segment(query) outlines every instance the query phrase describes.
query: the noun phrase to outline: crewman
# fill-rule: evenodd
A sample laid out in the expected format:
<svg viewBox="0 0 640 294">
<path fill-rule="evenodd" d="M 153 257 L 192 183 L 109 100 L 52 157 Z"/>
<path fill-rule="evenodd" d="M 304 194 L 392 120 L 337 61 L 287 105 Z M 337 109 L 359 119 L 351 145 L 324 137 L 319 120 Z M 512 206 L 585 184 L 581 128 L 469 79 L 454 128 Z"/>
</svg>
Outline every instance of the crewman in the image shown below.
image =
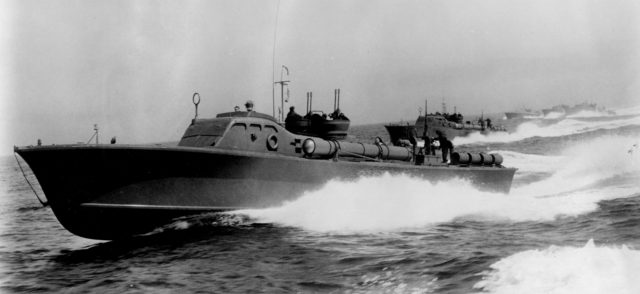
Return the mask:
<svg viewBox="0 0 640 294">
<path fill-rule="evenodd" d="M 234 108 L 234 112 L 239 112 L 240 111 L 240 107 L 236 105 Z"/>
<path fill-rule="evenodd" d="M 294 121 L 296 121 L 302 119 L 302 116 L 298 114 L 295 112 L 295 108 L 294 106 L 290 106 L 290 110 L 286 117 L 285 122 Z"/>
<path fill-rule="evenodd" d="M 252 100 L 248 100 L 245 104 L 246 110 L 248 112 L 252 112 L 254 107 L 254 104 Z"/>
<path fill-rule="evenodd" d="M 344 115 L 338 107 L 330 116 L 331 118 L 335 120 L 337 119 L 344 120 L 348 120 L 348 118 Z"/>
<path fill-rule="evenodd" d="M 438 141 L 442 152 L 442 157 L 443 161 L 441 162 L 445 163 L 448 162 L 448 157 L 449 153 L 453 153 L 453 145 L 451 141 L 447 139 L 446 135 L 444 135 L 441 131 L 437 130 L 436 132 L 437 138 Z"/>
</svg>

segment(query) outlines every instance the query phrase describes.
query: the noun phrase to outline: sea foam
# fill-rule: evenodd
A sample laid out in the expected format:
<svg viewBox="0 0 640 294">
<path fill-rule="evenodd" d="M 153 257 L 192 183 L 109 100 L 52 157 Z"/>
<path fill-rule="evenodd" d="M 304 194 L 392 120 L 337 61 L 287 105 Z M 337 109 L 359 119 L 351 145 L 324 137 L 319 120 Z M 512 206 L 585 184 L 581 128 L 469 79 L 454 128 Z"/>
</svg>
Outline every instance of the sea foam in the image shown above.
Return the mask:
<svg viewBox="0 0 640 294">
<path fill-rule="evenodd" d="M 505 258 L 491 265 L 491 270 L 483 273 L 483 280 L 473 287 L 487 293 L 493 293 L 497 294 L 506 293 L 550 293 L 554 294 L 573 293 L 591 294 L 604 293 L 612 293 L 623 294 L 640 293 L 640 279 L 636 278 L 640 270 L 640 251 L 631 249 L 625 246 L 596 246 L 592 239 L 583 247 L 562 247 L 554 246 L 541 250 L 531 250 L 520 252 Z"/>
<path fill-rule="evenodd" d="M 614 112 L 618 115 L 640 115 L 640 105 L 634 105 L 636 106 L 631 106 L 620 108 L 613 109 Z"/>
<path fill-rule="evenodd" d="M 634 144 L 638 144 L 638 138 L 618 136 L 604 136 L 588 140 L 569 147 L 560 152 L 561 156 L 551 156 L 547 159 L 533 158 L 529 155 L 519 162 L 515 159 L 514 166 L 522 167 L 525 173 L 532 163 L 528 161 L 539 161 L 554 168 L 553 174 L 546 179 L 517 189 L 516 194 L 537 196 L 552 195 L 584 189 L 603 180 L 623 175 L 640 173 L 640 150 L 634 150 Z M 555 162 L 551 163 L 552 158 Z"/>
</svg>

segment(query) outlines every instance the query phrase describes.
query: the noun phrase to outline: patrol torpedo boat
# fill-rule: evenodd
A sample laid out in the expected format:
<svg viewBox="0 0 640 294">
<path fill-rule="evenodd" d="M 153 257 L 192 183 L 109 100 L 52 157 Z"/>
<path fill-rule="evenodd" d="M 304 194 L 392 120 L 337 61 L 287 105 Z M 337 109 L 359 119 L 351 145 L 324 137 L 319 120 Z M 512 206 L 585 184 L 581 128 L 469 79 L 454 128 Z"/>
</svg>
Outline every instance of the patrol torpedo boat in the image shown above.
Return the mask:
<svg viewBox="0 0 640 294">
<path fill-rule="evenodd" d="M 29 165 L 46 196 L 46 201 L 63 227 L 72 233 L 85 238 L 107 240 L 122 239 L 149 232 L 180 217 L 203 213 L 274 207 L 301 196 L 303 192 L 318 189 L 332 179 L 351 180 L 365 175 L 404 174 L 434 182 L 455 178 L 466 179 L 480 189 L 508 193 L 516 170 L 502 166 L 502 157 L 497 154 L 453 153 L 451 163 L 443 163 L 438 153 L 424 152 L 421 140 L 414 140 L 407 146 L 388 145 L 379 140 L 371 144 L 333 139 L 319 134 L 292 132 L 271 116 L 253 111 L 237 111 L 218 114 L 215 118 L 199 119 L 196 113 L 177 146 L 157 145 L 91 144 L 45 145 L 14 147 L 14 151 Z"/>
</svg>

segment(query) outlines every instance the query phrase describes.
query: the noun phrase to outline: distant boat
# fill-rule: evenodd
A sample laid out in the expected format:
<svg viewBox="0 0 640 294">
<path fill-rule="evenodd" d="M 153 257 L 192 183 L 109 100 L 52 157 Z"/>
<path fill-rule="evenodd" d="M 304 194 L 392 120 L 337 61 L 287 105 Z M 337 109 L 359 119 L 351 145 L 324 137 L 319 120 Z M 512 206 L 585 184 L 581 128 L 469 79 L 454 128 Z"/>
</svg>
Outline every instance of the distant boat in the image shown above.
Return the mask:
<svg viewBox="0 0 640 294">
<path fill-rule="evenodd" d="M 567 107 L 563 110 L 565 110 L 565 115 L 572 115 L 585 111 L 597 112 L 598 111 L 597 106 L 597 104 L 593 103 L 588 103 L 584 102 L 586 103 L 577 104 L 571 107 Z"/>
<path fill-rule="evenodd" d="M 537 117 L 541 115 L 541 111 L 535 111 L 528 109 L 524 109 L 523 111 L 513 112 L 505 112 L 505 115 L 506 119 L 520 119 Z"/>
<path fill-rule="evenodd" d="M 420 137 L 425 135 L 434 139 L 439 131 L 449 139 L 467 136 L 472 133 L 487 134 L 497 132 L 507 132 L 504 127 L 494 125 L 490 118 L 480 119 L 474 122 L 470 121 L 462 122 L 463 116 L 458 114 L 449 115 L 436 113 L 438 114 L 428 114 L 425 121 L 425 116 L 418 116 L 414 124 L 410 125 L 396 124 L 389 124 L 385 126 L 390 135 L 392 142 L 397 138 L 407 138 L 408 134 L 413 133 Z M 425 125 L 427 131 L 425 132 Z"/>
<path fill-rule="evenodd" d="M 577 104 L 573 106 L 569 106 L 564 104 L 554 106 L 551 108 L 542 110 L 544 116 L 548 116 L 552 113 L 558 113 L 561 117 L 574 115 L 578 114 L 582 112 L 589 112 L 610 115 L 614 115 L 615 112 L 607 110 L 603 107 L 598 107 L 596 103 L 592 103 L 582 102 L 584 103 Z"/>
<path fill-rule="evenodd" d="M 565 115 L 565 109 L 569 106 L 563 105 L 557 105 L 547 109 L 543 109 L 542 112 L 545 117 L 550 115 L 551 113 L 555 113 L 563 115 Z"/>
</svg>

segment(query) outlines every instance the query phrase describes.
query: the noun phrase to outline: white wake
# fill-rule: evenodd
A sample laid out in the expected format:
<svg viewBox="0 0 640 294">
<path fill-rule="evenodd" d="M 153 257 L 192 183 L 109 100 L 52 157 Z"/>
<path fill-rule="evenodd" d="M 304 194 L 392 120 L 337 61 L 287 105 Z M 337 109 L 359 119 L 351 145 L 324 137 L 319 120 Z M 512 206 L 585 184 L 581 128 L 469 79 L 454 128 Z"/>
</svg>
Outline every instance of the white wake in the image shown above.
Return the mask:
<svg viewBox="0 0 640 294">
<path fill-rule="evenodd" d="M 513 188 L 509 195 L 479 191 L 467 181 L 456 178 L 437 183 L 404 175 L 385 175 L 373 177 L 362 177 L 354 181 L 332 181 L 319 190 L 306 193 L 296 200 L 277 207 L 266 209 L 237 211 L 260 221 L 304 228 L 308 230 L 328 232 L 349 232 L 390 231 L 420 227 L 432 224 L 452 221 L 458 218 L 476 218 L 480 220 L 519 221 L 542 221 L 588 213 L 596 210 L 601 200 L 632 196 L 640 193 L 637 182 L 640 178 L 640 152 L 627 152 L 636 138 L 613 136 L 591 140 L 566 149 L 558 156 L 531 155 L 514 152 L 504 152 L 505 165 L 520 167 L 519 173 L 536 172 L 548 173 L 547 177 L 539 181 Z M 628 178 L 625 182 L 612 185 L 602 184 L 619 177 Z"/>
</svg>

